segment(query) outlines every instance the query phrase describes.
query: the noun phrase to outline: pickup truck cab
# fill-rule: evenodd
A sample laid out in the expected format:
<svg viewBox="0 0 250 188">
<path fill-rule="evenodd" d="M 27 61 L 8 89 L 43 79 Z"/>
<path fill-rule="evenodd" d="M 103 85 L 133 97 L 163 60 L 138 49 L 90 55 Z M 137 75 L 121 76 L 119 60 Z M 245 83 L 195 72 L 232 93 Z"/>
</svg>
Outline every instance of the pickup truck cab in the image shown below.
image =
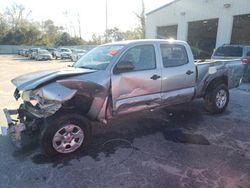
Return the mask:
<svg viewBox="0 0 250 188">
<path fill-rule="evenodd" d="M 4 110 L 7 118 L 10 133 L 16 142 L 22 140 L 22 135 L 26 134 L 30 135 L 38 133 L 45 153 L 49 155 L 71 153 L 79 149 L 84 149 L 87 145 L 91 136 L 91 126 L 90 121 L 99 121 L 105 124 L 112 118 L 121 114 L 137 112 L 143 110 L 179 104 L 189 102 L 196 98 L 204 98 L 206 109 L 212 113 L 219 113 L 223 112 L 229 101 L 229 89 L 238 86 L 243 72 L 243 66 L 239 60 L 211 61 L 206 61 L 198 64 L 194 64 L 193 55 L 189 46 L 186 42 L 170 40 L 138 40 L 134 41 L 125 41 L 102 45 L 90 51 L 70 67 L 63 69 L 51 70 L 32 73 L 13 79 L 12 82 L 17 88 L 13 96 L 17 99 L 21 96 L 23 102 L 18 110 Z M 19 118 L 18 121 L 12 121 L 10 116 L 17 113 Z"/>
</svg>

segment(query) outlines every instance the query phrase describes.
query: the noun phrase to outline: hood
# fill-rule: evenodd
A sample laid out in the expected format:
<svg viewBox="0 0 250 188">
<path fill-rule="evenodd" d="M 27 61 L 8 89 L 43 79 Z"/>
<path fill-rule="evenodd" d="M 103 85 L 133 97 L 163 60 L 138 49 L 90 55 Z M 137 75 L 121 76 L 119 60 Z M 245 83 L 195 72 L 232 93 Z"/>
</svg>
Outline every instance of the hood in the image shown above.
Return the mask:
<svg viewBox="0 0 250 188">
<path fill-rule="evenodd" d="M 37 87 L 42 84 L 50 81 L 54 79 L 56 79 L 68 77 L 82 74 L 86 74 L 91 73 L 96 71 L 97 70 L 84 69 L 82 68 L 69 67 L 65 68 L 52 70 L 40 71 L 27 74 L 20 76 L 16 78 L 11 81 L 17 88 L 20 91 L 35 89 Z"/>
</svg>

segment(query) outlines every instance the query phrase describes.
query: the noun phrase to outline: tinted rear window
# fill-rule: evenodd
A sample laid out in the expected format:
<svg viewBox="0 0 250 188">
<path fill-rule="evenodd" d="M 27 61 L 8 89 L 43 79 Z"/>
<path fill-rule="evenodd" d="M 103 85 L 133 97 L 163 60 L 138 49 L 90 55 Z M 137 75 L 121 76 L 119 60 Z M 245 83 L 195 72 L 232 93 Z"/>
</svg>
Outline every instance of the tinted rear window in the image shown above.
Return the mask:
<svg viewBox="0 0 250 188">
<path fill-rule="evenodd" d="M 215 51 L 214 56 L 218 56 L 233 57 L 242 57 L 243 55 L 243 48 L 241 47 L 229 46 L 225 46 L 227 47 L 220 47 Z"/>
</svg>

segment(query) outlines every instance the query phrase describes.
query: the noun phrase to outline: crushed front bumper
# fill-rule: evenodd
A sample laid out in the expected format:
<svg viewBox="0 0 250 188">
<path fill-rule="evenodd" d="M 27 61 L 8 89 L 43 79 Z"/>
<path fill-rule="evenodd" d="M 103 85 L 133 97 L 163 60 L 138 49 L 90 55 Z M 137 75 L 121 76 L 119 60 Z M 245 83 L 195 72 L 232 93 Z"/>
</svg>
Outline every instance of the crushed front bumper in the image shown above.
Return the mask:
<svg viewBox="0 0 250 188">
<path fill-rule="evenodd" d="M 18 110 L 11 110 L 5 109 L 3 110 L 8 124 L 8 126 L 7 130 L 6 130 L 2 128 L 2 134 L 5 135 L 9 135 L 14 144 L 18 147 L 21 147 L 21 141 L 23 132 L 26 130 L 26 125 L 17 120 L 12 119 L 11 116 L 18 115 L 19 115 Z"/>
</svg>

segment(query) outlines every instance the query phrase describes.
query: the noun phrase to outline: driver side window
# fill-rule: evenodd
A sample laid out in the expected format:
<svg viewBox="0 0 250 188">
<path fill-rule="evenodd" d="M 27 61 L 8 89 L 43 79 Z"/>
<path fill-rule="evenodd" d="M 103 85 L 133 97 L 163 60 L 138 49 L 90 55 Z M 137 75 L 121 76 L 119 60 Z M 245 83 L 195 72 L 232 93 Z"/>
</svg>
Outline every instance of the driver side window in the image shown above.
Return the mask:
<svg viewBox="0 0 250 188">
<path fill-rule="evenodd" d="M 156 68 L 155 51 L 154 46 L 152 45 L 139 45 L 141 46 L 137 46 L 130 49 L 123 55 L 119 62 L 130 62 L 132 63 L 134 67 L 133 71 L 147 70 L 154 69 Z"/>
</svg>

